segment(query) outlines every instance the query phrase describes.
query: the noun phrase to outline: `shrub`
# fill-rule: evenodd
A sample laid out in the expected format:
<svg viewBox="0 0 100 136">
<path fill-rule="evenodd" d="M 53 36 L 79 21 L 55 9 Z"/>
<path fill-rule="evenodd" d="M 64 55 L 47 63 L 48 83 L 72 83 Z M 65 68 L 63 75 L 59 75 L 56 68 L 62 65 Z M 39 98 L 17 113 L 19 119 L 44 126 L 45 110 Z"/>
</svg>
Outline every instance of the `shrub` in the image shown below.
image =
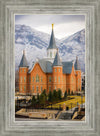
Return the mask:
<svg viewBox="0 0 100 136">
<path fill-rule="evenodd" d="M 68 89 L 68 95 L 70 95 L 70 89 Z"/>
<path fill-rule="evenodd" d="M 67 91 L 65 91 L 64 95 L 64 99 L 68 98 L 67 97 Z"/>
<path fill-rule="evenodd" d="M 58 93 L 58 100 L 61 100 L 62 98 L 62 93 L 60 89 L 59 89 L 57 93 Z"/>
</svg>

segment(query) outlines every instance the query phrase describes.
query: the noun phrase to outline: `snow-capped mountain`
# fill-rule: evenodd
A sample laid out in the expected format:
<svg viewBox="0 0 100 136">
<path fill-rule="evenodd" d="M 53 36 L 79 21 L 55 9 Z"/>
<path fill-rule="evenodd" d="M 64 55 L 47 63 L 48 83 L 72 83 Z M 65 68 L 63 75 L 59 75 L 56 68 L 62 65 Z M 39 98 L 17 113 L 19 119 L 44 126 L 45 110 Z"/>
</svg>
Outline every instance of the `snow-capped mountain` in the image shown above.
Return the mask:
<svg viewBox="0 0 100 136">
<path fill-rule="evenodd" d="M 46 50 L 49 44 L 50 37 L 51 36 L 47 34 L 36 30 L 31 28 L 31 27 L 23 25 L 16 25 L 15 28 L 15 66 L 17 70 L 22 56 L 22 52 L 25 48 L 26 56 L 29 64 L 29 66 L 31 62 L 36 60 L 36 58 L 42 58 L 47 56 L 46 51 Z M 82 71 L 86 70 L 85 69 L 85 31 L 84 29 L 74 34 L 67 38 L 62 38 L 64 39 L 58 40 L 56 37 L 56 45 L 58 46 L 60 55 L 63 61 L 75 60 L 76 58 L 76 56 L 78 56 L 80 61 Z"/>
</svg>

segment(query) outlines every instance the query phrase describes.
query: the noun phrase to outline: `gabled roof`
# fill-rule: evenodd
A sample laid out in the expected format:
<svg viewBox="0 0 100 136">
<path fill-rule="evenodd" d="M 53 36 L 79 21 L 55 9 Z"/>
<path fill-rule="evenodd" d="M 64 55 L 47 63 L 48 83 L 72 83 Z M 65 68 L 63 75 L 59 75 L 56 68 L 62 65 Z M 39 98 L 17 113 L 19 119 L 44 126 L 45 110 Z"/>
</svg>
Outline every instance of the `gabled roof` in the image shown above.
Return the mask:
<svg viewBox="0 0 100 136">
<path fill-rule="evenodd" d="M 52 73 L 52 71 L 53 63 L 54 59 L 49 60 L 48 58 L 44 58 L 46 59 L 42 59 L 38 61 L 39 64 L 41 68 L 44 73 Z M 70 74 L 72 70 L 73 62 L 71 61 L 67 62 L 62 62 L 63 72 L 65 74 Z M 28 72 L 30 73 L 34 67 L 35 66 L 35 62 L 34 61 Z"/>
<path fill-rule="evenodd" d="M 81 70 L 80 66 L 77 55 L 76 58 L 76 60 L 74 66 L 76 71 L 77 70 Z"/>
<path fill-rule="evenodd" d="M 62 66 L 62 61 L 61 63 L 60 57 L 58 51 L 58 49 L 53 63 L 53 66 Z"/>
<path fill-rule="evenodd" d="M 50 40 L 49 45 L 47 49 L 57 49 L 57 48 L 54 35 L 53 28 L 53 23 L 52 25 L 52 31 Z"/>
<path fill-rule="evenodd" d="M 70 74 L 72 70 L 73 62 L 71 61 L 67 62 L 62 62 L 63 68 L 63 73 L 68 74 Z"/>
<path fill-rule="evenodd" d="M 19 67 L 28 67 L 27 60 L 26 61 L 25 51 L 23 51 L 22 59 L 21 59 Z"/>
</svg>

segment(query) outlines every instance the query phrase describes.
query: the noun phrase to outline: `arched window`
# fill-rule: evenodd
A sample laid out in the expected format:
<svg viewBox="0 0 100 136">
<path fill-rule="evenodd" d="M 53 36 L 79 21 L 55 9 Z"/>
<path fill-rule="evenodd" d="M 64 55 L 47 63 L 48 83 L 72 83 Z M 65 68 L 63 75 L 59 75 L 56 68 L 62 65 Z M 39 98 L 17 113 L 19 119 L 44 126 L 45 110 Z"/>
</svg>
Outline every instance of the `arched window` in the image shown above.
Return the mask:
<svg viewBox="0 0 100 136">
<path fill-rule="evenodd" d="M 60 69 L 59 67 L 59 71 L 60 73 Z"/>
<path fill-rule="evenodd" d="M 26 91 L 26 86 L 24 86 L 24 91 Z"/>
<path fill-rule="evenodd" d="M 55 67 L 55 72 L 57 72 L 57 69 Z"/>
<path fill-rule="evenodd" d="M 26 82 L 26 77 L 24 77 L 24 82 Z"/>
<path fill-rule="evenodd" d="M 42 75 L 41 77 L 41 83 L 43 80 Z"/>
<path fill-rule="evenodd" d="M 20 82 L 22 82 L 22 77 L 20 77 Z"/>
<path fill-rule="evenodd" d="M 33 78 L 33 83 L 34 81 L 34 76 Z"/>
<path fill-rule="evenodd" d="M 55 82 L 57 82 L 57 77 L 55 77 Z"/>
<path fill-rule="evenodd" d="M 60 77 L 58 77 L 58 81 L 60 82 Z"/>
<path fill-rule="evenodd" d="M 52 59 L 52 52 L 50 52 L 50 56 Z"/>
<path fill-rule="evenodd" d="M 26 71 L 26 69 L 24 69 L 24 74 Z"/>
<path fill-rule="evenodd" d="M 49 76 L 49 82 L 51 82 L 51 76 Z"/>
<path fill-rule="evenodd" d="M 34 85 L 32 90 L 33 90 L 34 93 Z"/>
<path fill-rule="evenodd" d="M 41 85 L 41 93 L 43 89 Z"/>
<path fill-rule="evenodd" d="M 51 90 L 51 86 L 49 86 L 49 93 Z"/>
<path fill-rule="evenodd" d="M 36 82 L 39 82 L 39 77 L 37 73 L 36 78 Z"/>
</svg>

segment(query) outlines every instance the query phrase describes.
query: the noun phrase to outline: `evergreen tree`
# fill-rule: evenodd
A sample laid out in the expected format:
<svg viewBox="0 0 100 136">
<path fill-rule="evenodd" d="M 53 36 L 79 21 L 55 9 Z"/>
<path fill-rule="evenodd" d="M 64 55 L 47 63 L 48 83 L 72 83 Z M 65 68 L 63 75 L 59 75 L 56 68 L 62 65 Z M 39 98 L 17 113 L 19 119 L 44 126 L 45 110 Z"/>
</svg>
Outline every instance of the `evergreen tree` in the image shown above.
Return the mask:
<svg viewBox="0 0 100 136">
<path fill-rule="evenodd" d="M 71 95 L 73 95 L 74 94 L 72 89 Z"/>
<path fill-rule="evenodd" d="M 68 95 L 70 95 L 70 89 L 68 89 Z"/>
<path fill-rule="evenodd" d="M 46 96 L 43 92 L 40 96 L 40 100 L 39 98 L 40 104 L 45 105 L 46 103 Z"/>
<path fill-rule="evenodd" d="M 60 89 L 59 89 L 57 93 L 58 93 L 58 100 L 61 100 L 62 96 L 62 93 Z"/>
<path fill-rule="evenodd" d="M 35 103 L 36 105 L 36 100 L 34 95 L 33 94 L 32 101 L 32 107 Z"/>
<path fill-rule="evenodd" d="M 39 92 L 37 95 L 37 103 L 39 104 L 40 103 Z"/>
<path fill-rule="evenodd" d="M 53 93 L 53 101 L 59 100 L 58 99 L 58 95 L 56 90 L 54 90 Z"/>
<path fill-rule="evenodd" d="M 67 97 L 67 91 L 65 91 L 64 96 L 65 100 Z"/>
<path fill-rule="evenodd" d="M 48 101 L 51 102 L 52 102 L 53 96 L 51 91 L 49 91 L 48 97 Z"/>
</svg>

